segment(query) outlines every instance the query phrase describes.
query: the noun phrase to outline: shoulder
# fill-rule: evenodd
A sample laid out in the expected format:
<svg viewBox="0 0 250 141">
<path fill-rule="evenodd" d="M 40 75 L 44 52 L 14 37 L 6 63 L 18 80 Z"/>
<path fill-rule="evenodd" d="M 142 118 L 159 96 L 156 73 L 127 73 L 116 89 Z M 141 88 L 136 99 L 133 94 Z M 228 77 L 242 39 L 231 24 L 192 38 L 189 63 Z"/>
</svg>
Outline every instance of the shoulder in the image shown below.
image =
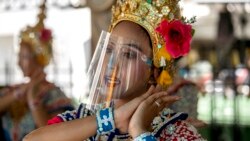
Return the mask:
<svg viewBox="0 0 250 141">
<path fill-rule="evenodd" d="M 62 90 L 58 87 L 56 87 L 52 85 L 52 86 L 47 88 L 47 90 L 40 94 L 41 95 L 37 97 L 42 104 L 46 109 L 48 113 L 59 113 L 66 110 L 72 110 L 74 109 L 74 105 L 73 107 L 71 99 L 66 96 Z"/>
<path fill-rule="evenodd" d="M 184 121 L 187 119 L 188 115 L 185 113 L 172 113 L 170 114 L 162 114 L 154 119 L 153 126 L 154 132 L 155 137 L 159 138 L 161 140 L 177 140 L 182 139 L 198 141 L 204 140 L 198 132 L 196 128 L 190 124 Z M 168 116 L 171 115 L 171 117 Z"/>
<path fill-rule="evenodd" d="M 195 141 L 206 141 L 202 137 L 198 132 L 196 128 L 190 124 L 184 121 L 178 121 L 173 124 L 170 124 L 163 129 L 160 135 L 160 139 L 165 139 L 176 140 L 183 139 Z"/>
<path fill-rule="evenodd" d="M 62 104 L 62 102 L 68 102 L 69 100 L 69 99 L 65 94 L 59 87 L 54 87 L 52 86 L 48 88 L 47 89 L 43 94 L 43 96 L 41 96 L 41 97 L 45 103 L 52 103 L 52 102 L 60 100 Z"/>
<path fill-rule="evenodd" d="M 166 114 L 168 115 L 162 114 L 159 116 L 155 117 L 153 121 L 152 126 L 154 130 L 153 134 L 154 133 L 156 137 L 159 137 L 163 131 L 172 125 L 176 124 L 178 121 L 182 121 L 187 119 L 188 115 L 189 114 L 183 113 L 173 113 L 169 114 Z M 168 116 L 172 115 L 171 116 L 171 117 Z"/>
</svg>

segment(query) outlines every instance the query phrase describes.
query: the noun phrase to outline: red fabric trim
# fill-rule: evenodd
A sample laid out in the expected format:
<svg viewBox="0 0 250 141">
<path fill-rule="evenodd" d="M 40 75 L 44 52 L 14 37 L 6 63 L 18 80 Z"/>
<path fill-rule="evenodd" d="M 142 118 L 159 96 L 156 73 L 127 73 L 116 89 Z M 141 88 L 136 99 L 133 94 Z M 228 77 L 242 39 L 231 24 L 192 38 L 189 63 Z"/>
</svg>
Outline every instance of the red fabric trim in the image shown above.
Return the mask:
<svg viewBox="0 0 250 141">
<path fill-rule="evenodd" d="M 58 116 L 53 117 L 52 119 L 48 120 L 47 125 L 50 125 L 63 122 L 63 120 Z"/>
<path fill-rule="evenodd" d="M 187 141 L 192 141 L 203 140 L 203 138 L 201 136 L 194 127 L 182 121 L 179 121 L 174 124 L 175 129 L 173 133 L 170 133 L 168 132 L 168 128 L 164 129 L 162 133 L 161 134 L 160 141 L 164 141 L 169 140 L 174 141 L 178 141 L 182 139 L 185 139 Z"/>
</svg>

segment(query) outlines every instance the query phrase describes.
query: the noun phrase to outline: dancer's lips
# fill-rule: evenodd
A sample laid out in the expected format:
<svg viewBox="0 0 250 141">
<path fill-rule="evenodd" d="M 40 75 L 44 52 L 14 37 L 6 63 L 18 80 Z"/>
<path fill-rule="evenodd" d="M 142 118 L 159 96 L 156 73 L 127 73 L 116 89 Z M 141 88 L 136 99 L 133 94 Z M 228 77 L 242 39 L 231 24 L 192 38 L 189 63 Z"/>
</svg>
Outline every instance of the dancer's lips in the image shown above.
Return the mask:
<svg viewBox="0 0 250 141">
<path fill-rule="evenodd" d="M 115 86 L 120 84 L 122 82 L 120 80 L 115 77 L 114 78 L 107 76 L 105 76 L 105 80 L 106 86 L 107 84 L 110 88 L 111 86 L 115 87 Z"/>
</svg>

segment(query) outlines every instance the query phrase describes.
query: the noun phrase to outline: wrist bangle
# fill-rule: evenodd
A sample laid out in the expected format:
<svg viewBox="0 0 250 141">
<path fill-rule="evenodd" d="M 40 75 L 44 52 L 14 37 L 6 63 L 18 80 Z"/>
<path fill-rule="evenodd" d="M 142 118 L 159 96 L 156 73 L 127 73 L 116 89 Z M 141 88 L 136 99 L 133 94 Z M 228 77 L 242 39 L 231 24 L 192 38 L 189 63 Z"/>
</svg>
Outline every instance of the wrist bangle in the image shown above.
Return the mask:
<svg viewBox="0 0 250 141">
<path fill-rule="evenodd" d="M 115 126 L 114 119 L 113 108 L 107 108 L 105 109 L 104 109 L 97 111 L 96 115 L 97 127 L 97 133 L 100 134 L 105 134 L 111 132 L 115 130 Z"/>
<path fill-rule="evenodd" d="M 138 136 L 133 140 L 135 141 L 156 141 L 156 139 L 150 132 L 147 132 L 143 133 Z"/>
</svg>

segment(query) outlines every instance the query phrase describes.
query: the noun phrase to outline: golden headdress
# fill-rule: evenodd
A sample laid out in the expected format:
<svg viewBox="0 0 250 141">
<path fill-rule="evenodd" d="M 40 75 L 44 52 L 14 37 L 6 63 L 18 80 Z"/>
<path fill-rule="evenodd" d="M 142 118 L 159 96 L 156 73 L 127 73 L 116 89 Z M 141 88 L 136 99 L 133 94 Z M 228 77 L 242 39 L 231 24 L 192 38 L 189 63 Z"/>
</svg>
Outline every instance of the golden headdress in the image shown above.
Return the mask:
<svg viewBox="0 0 250 141">
<path fill-rule="evenodd" d="M 194 32 L 190 24 L 195 23 L 195 17 L 188 20 L 186 18 L 182 17 L 180 13 L 179 0 L 118 0 L 116 4 L 112 9 L 112 21 L 110 28 L 110 32 L 120 21 L 130 21 L 138 24 L 148 31 L 152 44 L 153 52 L 153 58 L 154 66 L 158 68 L 163 68 L 162 72 L 157 80 L 157 83 L 163 85 L 161 86 L 168 87 L 172 83 L 172 79 L 174 74 L 174 67 L 173 63 L 174 59 L 178 58 L 188 53 L 190 49 L 191 38 Z"/>
<path fill-rule="evenodd" d="M 50 29 L 45 28 L 44 23 L 46 16 L 45 11 L 46 13 L 46 0 L 44 0 L 40 6 L 40 10 L 38 16 L 38 21 L 36 25 L 34 27 L 28 26 L 20 33 L 20 44 L 23 45 L 28 45 L 34 53 L 39 64 L 46 66 L 49 64 L 50 60 L 52 57 L 52 34 Z"/>
</svg>

